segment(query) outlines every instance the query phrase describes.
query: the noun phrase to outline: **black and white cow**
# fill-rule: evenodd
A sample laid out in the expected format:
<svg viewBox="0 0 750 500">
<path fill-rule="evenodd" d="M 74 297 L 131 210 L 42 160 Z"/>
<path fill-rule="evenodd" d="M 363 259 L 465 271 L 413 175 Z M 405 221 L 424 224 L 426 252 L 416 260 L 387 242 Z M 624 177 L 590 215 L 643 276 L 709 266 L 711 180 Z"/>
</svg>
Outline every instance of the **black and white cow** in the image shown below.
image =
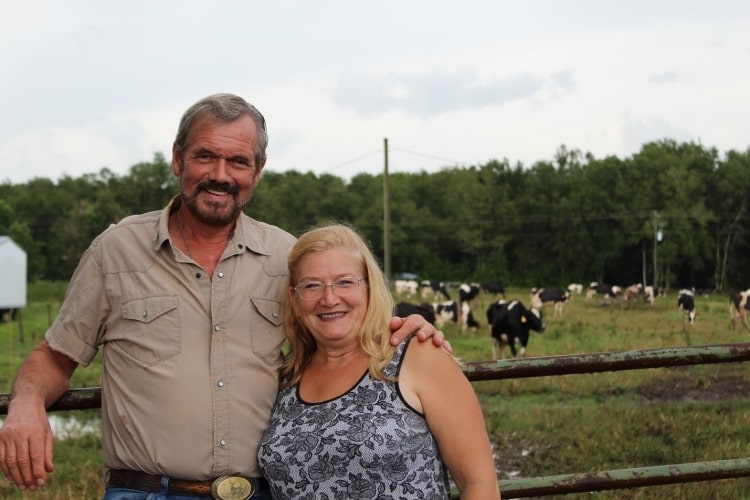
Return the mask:
<svg viewBox="0 0 750 500">
<path fill-rule="evenodd" d="M 697 314 L 695 310 L 694 291 L 687 289 L 683 289 L 678 292 L 678 298 L 677 303 L 679 310 L 683 312 L 685 316 L 685 321 L 691 324 L 695 323 Z"/>
<path fill-rule="evenodd" d="M 432 305 L 427 303 L 419 304 L 415 304 L 404 302 L 398 302 L 395 307 L 395 315 L 401 317 L 406 317 L 413 314 L 418 314 L 431 324 L 435 325 L 436 320 L 435 311 Z"/>
<path fill-rule="evenodd" d="M 490 293 L 496 295 L 503 295 L 504 297 L 505 291 L 505 287 L 501 283 L 495 282 L 485 282 L 481 284 L 481 289 L 483 292 Z"/>
<path fill-rule="evenodd" d="M 570 299 L 571 295 L 570 291 L 559 288 L 545 288 L 537 289 L 532 289 L 531 304 L 532 308 L 541 310 L 544 305 L 552 304 L 554 308 L 553 317 L 562 317 L 564 303 Z"/>
<path fill-rule="evenodd" d="M 399 295 L 403 295 L 407 297 L 411 297 L 417 293 L 419 287 L 419 283 L 414 280 L 396 280 L 394 283 L 394 287 L 395 293 Z"/>
<path fill-rule="evenodd" d="M 475 331 L 479 328 L 480 324 L 475 318 L 471 310 L 469 302 L 463 302 L 461 305 L 461 316 L 460 314 L 461 328 L 462 332 L 466 332 L 468 328 Z"/>
<path fill-rule="evenodd" d="M 470 301 L 477 297 L 481 289 L 480 285 L 476 283 L 462 283 L 459 288 L 459 301 L 462 303 Z"/>
<path fill-rule="evenodd" d="M 579 283 L 570 283 L 567 288 L 570 293 L 571 291 L 571 294 L 581 295 L 583 290 L 583 285 Z"/>
<path fill-rule="evenodd" d="M 746 330 L 750 329 L 748 326 L 747 319 L 748 311 L 750 311 L 750 289 L 742 291 L 730 293 L 730 314 L 732 325 L 732 329 L 735 330 L 736 328 L 737 319 L 739 318 Z"/>
<path fill-rule="evenodd" d="M 460 310 L 457 301 L 446 301 L 431 304 L 435 313 L 435 325 L 440 327 L 449 321 L 454 323 L 458 323 Z"/>
<path fill-rule="evenodd" d="M 622 288 L 618 286 L 595 282 L 591 282 L 587 292 L 586 299 L 588 300 L 597 295 L 603 296 L 603 302 L 608 303 L 610 299 L 619 297 L 622 292 Z"/>
<path fill-rule="evenodd" d="M 422 280 L 419 285 L 422 298 L 426 300 L 437 298 L 441 295 L 444 300 L 452 300 L 447 290 L 447 285 L 443 282 L 432 280 Z"/>
<path fill-rule="evenodd" d="M 505 359 L 505 346 L 509 345 L 513 358 L 518 354 L 522 357 L 526 357 L 526 348 L 528 343 L 530 329 L 542 333 L 547 329 L 542 320 L 541 311 L 536 309 L 527 309 L 519 300 L 513 300 L 507 303 L 503 300 L 490 304 L 487 310 L 487 316 L 492 342 L 493 358 L 497 359 L 496 347 L 500 348 L 502 358 Z M 521 347 L 519 351 L 515 348 L 518 343 Z"/>
</svg>

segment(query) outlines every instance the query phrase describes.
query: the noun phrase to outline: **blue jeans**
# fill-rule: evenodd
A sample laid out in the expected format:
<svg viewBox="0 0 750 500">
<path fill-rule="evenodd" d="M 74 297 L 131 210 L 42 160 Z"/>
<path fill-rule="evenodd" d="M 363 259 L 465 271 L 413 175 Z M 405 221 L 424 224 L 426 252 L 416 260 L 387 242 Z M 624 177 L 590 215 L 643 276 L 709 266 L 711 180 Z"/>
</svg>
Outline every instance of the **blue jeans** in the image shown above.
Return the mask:
<svg viewBox="0 0 750 500">
<path fill-rule="evenodd" d="M 202 497 L 178 495 L 167 495 L 163 493 L 147 492 L 122 488 L 116 488 L 112 487 L 105 490 L 105 494 L 102 500 L 193 500 L 210 499 L 210 497 Z M 272 500 L 269 490 L 263 491 L 256 491 L 250 500 Z"/>
</svg>

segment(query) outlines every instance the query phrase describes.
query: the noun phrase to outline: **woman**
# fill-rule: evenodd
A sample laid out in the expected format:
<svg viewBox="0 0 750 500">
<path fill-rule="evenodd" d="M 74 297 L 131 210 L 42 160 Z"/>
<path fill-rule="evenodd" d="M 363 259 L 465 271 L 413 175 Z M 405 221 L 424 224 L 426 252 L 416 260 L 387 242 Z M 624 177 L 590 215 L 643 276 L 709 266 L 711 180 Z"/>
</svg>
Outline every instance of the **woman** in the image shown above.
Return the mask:
<svg viewBox="0 0 750 500">
<path fill-rule="evenodd" d="M 393 299 L 378 264 L 361 237 L 348 226 L 336 225 L 317 228 L 299 237 L 288 257 L 290 284 L 284 306 L 285 331 L 290 349 L 281 371 L 282 384 L 271 419 L 258 451 L 259 461 L 275 498 L 450 498 L 448 471 L 465 499 L 500 499 L 492 452 L 479 403 L 472 388 L 456 361 L 444 350 L 427 343 L 405 341 L 397 347 L 390 346 L 388 325 L 393 311 Z"/>
</svg>

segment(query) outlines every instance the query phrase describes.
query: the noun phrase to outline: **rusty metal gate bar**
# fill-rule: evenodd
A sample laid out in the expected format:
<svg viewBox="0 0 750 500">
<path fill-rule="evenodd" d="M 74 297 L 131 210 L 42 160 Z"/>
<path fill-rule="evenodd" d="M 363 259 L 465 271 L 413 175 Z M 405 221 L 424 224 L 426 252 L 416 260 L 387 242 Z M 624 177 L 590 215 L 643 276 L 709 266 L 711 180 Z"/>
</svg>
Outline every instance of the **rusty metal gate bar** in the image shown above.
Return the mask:
<svg viewBox="0 0 750 500">
<path fill-rule="evenodd" d="M 554 356 L 466 363 L 464 370 L 470 381 L 477 381 L 588 373 L 637 369 L 734 362 L 750 361 L 750 343 L 734 343 L 698 346 L 596 353 L 573 355 Z"/>
<path fill-rule="evenodd" d="M 726 479 L 750 476 L 750 458 L 703 462 L 624 469 L 575 474 L 504 480 L 499 482 L 503 498 L 525 498 L 537 496 L 556 495 L 662 485 L 668 484 Z"/>
<path fill-rule="evenodd" d="M 466 363 L 463 370 L 470 381 L 479 381 L 615 371 L 637 369 L 734 362 L 750 361 L 750 343 L 735 343 L 698 346 L 596 353 L 573 355 L 554 356 Z M 101 389 L 97 387 L 68 390 L 49 410 L 54 411 L 101 408 Z M 9 401 L 9 394 L 0 394 L 0 415 L 6 415 Z"/>
</svg>

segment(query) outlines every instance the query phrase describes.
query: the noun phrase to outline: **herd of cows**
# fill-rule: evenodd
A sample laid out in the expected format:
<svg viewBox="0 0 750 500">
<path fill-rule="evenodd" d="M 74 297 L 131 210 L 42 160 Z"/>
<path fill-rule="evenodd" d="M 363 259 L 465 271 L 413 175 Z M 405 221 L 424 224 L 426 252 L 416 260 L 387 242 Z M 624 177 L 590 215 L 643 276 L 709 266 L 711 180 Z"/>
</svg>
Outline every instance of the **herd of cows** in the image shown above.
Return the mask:
<svg viewBox="0 0 750 500">
<path fill-rule="evenodd" d="M 457 289 L 458 296 L 454 299 L 449 292 L 447 283 L 431 280 L 395 280 L 394 290 L 397 297 L 407 299 L 396 304 L 396 314 L 400 316 L 419 314 L 432 324 L 441 327 L 448 321 L 460 326 L 462 332 L 471 329 L 479 329 L 479 324 L 471 310 L 472 301 L 482 292 L 495 295 L 497 299 L 490 304 L 486 312 L 486 320 L 492 340 L 493 359 L 498 359 L 498 349 L 501 357 L 505 359 L 505 348 L 508 347 L 513 357 L 525 357 L 530 331 L 543 333 L 546 327 L 542 319 L 543 306 L 551 306 L 555 318 L 562 317 L 564 304 L 574 295 L 583 295 L 584 286 L 580 284 L 570 284 L 567 289 L 555 288 L 532 288 L 528 309 L 520 300 L 505 301 L 505 287 L 499 283 L 462 283 Z M 585 298 L 592 301 L 596 296 L 602 305 L 614 300 L 630 301 L 641 300 L 652 306 L 657 295 L 653 287 L 635 284 L 626 288 L 592 281 L 586 291 Z M 748 331 L 747 315 L 750 310 L 750 289 L 730 294 L 731 325 L 734 329 L 739 319 Z M 678 292 L 677 308 L 684 314 L 685 322 L 694 324 L 697 317 L 693 290 L 683 289 Z M 417 304 L 410 302 L 416 297 L 421 297 L 421 302 Z"/>
</svg>

